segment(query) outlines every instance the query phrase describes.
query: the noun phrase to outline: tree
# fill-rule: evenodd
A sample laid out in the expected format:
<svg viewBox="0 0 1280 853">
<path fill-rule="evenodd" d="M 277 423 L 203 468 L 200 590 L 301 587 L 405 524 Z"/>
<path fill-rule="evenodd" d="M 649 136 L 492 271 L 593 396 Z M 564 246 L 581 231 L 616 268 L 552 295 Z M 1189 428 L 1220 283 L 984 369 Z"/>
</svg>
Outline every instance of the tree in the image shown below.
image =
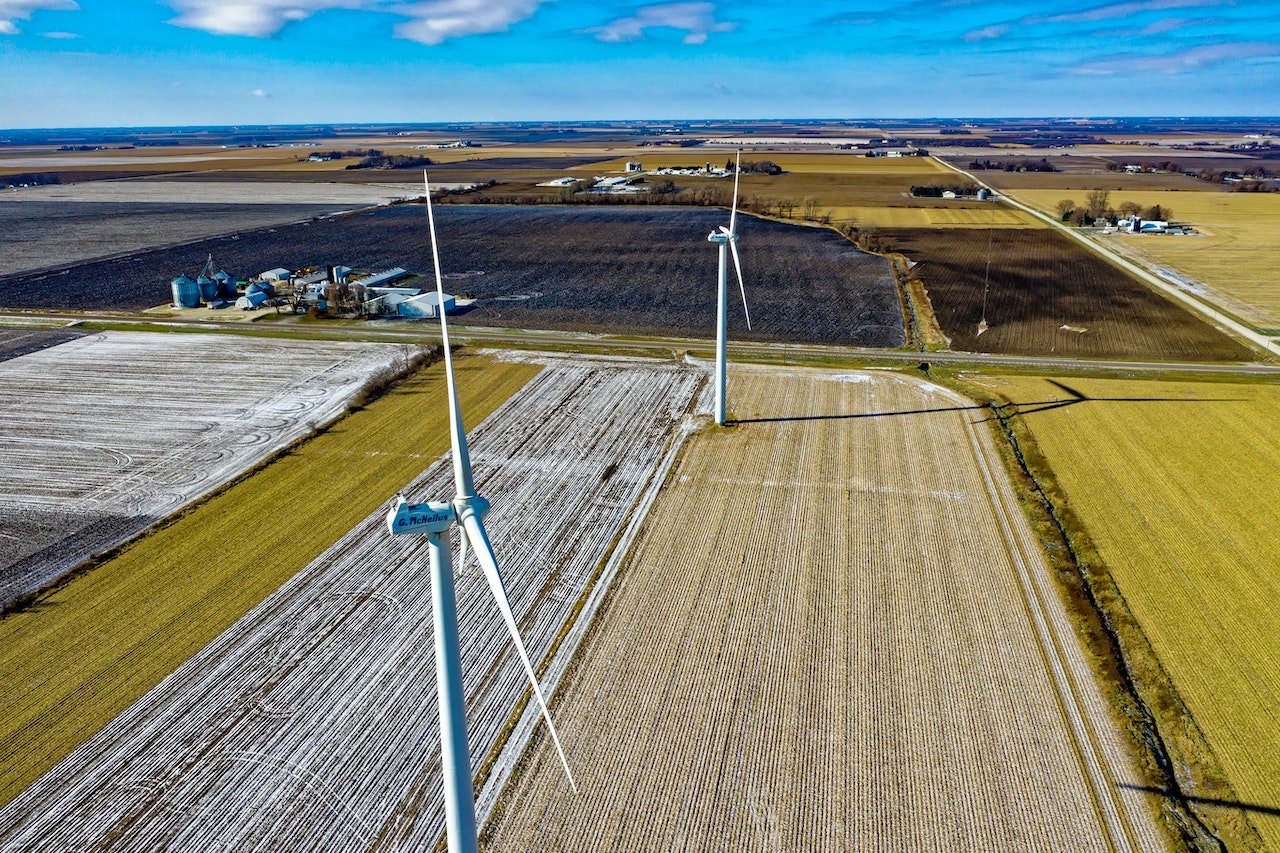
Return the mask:
<svg viewBox="0 0 1280 853">
<path fill-rule="evenodd" d="M 1077 226 L 1082 226 L 1091 224 L 1093 219 L 1085 208 L 1076 208 L 1070 215 L 1070 221 Z"/>
<path fill-rule="evenodd" d="M 1141 206 L 1137 203 L 1133 201 L 1127 201 L 1120 204 L 1117 212 L 1124 217 L 1131 217 L 1138 214 L 1141 210 Z"/>
<path fill-rule="evenodd" d="M 1103 189 L 1096 189 L 1088 192 L 1086 196 L 1086 207 L 1089 217 L 1093 219 L 1104 217 L 1110 212 L 1109 199 L 1110 191 Z"/>
<path fill-rule="evenodd" d="M 819 207 L 818 200 L 814 197 L 810 196 L 804 198 L 801 207 L 801 217 L 807 220 L 816 220 L 818 215 Z"/>
<path fill-rule="evenodd" d="M 1166 221 L 1172 219 L 1172 210 L 1168 207 L 1157 204 L 1148 208 L 1142 212 L 1141 218 L 1145 220 Z"/>
<path fill-rule="evenodd" d="M 1073 200 L 1067 199 L 1063 199 L 1056 204 L 1055 209 L 1059 216 L 1061 221 L 1067 221 L 1076 208 L 1076 204 Z"/>
</svg>

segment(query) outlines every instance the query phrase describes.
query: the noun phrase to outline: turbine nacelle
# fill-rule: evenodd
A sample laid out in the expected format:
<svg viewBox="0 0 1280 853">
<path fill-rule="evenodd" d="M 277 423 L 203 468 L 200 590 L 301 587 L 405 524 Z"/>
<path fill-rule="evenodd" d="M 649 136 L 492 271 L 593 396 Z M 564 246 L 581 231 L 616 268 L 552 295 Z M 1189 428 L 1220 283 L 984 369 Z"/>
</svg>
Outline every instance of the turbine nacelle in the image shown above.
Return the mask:
<svg viewBox="0 0 1280 853">
<path fill-rule="evenodd" d="M 738 235 L 721 226 L 719 230 L 711 232 L 708 236 L 708 241 L 719 244 L 725 244 L 738 239 Z"/>
<path fill-rule="evenodd" d="M 410 503 L 402 495 L 397 497 L 396 502 L 387 513 L 386 521 L 389 532 L 394 535 L 405 535 L 438 534 L 446 532 L 456 519 L 457 513 L 453 504 L 449 502 Z"/>
</svg>

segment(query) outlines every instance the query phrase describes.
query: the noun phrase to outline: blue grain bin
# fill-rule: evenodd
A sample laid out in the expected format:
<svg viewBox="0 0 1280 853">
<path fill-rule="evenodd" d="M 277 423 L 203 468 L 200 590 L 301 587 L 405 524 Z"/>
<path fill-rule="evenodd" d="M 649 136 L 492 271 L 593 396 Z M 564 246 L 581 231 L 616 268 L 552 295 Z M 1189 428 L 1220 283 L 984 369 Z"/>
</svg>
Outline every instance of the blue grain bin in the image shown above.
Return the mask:
<svg viewBox="0 0 1280 853">
<path fill-rule="evenodd" d="M 274 285 L 268 282 L 260 281 L 249 284 L 247 288 L 246 295 L 251 295 L 257 293 L 261 293 L 268 297 L 276 295 Z"/>
<path fill-rule="evenodd" d="M 234 301 L 238 295 L 237 288 L 237 283 L 235 277 L 224 270 L 220 270 L 212 276 L 218 282 L 217 293 L 218 297 L 229 300 Z"/>
<path fill-rule="evenodd" d="M 213 302 L 217 297 L 218 287 L 218 283 L 215 279 L 201 275 L 196 282 L 198 286 L 201 301 L 208 303 Z"/>
<path fill-rule="evenodd" d="M 200 291 L 198 283 L 185 275 L 180 275 L 172 280 L 171 285 L 173 304 L 174 308 L 196 308 L 200 301 Z"/>
</svg>

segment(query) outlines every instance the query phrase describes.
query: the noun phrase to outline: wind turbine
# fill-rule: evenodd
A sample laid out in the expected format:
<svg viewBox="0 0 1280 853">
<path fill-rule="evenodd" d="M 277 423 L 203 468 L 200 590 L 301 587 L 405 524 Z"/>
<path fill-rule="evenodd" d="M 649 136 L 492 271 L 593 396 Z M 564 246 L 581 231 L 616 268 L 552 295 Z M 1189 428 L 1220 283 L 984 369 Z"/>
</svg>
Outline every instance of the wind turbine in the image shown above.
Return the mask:
<svg viewBox="0 0 1280 853">
<path fill-rule="evenodd" d="M 739 148 L 735 164 L 734 187 L 729 227 L 721 227 L 707 236 L 709 241 L 718 244 L 719 265 L 718 271 L 715 410 L 715 420 L 718 425 L 724 425 L 726 420 L 726 405 L 727 367 L 726 363 L 727 333 L 727 254 L 731 249 L 746 315 L 747 327 L 751 328 L 739 256 L 736 244 L 738 237 L 735 229 L 741 156 Z"/>
<path fill-rule="evenodd" d="M 532 664 L 520 634 L 483 520 L 491 504 L 476 492 L 456 386 L 445 314 L 442 278 L 428 179 L 424 170 L 432 254 L 439 304 L 450 420 L 452 459 L 456 493 L 452 500 L 410 504 L 401 494 L 385 517 L 391 535 L 427 535 L 432 583 L 432 600 L 448 848 L 451 853 L 476 853 L 478 844 L 467 736 L 451 547 L 446 535 L 452 525 L 458 525 L 461 554 L 459 565 L 465 564 L 468 539 L 473 545 L 475 554 L 524 668 L 571 786 L 578 792 Z"/>
</svg>

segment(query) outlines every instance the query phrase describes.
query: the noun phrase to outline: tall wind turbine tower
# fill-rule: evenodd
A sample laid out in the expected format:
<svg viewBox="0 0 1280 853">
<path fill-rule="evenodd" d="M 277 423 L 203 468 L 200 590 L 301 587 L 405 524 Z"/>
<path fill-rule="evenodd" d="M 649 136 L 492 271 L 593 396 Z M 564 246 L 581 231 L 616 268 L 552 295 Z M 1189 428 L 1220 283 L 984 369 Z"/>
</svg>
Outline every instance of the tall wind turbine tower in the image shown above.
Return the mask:
<svg viewBox="0 0 1280 853">
<path fill-rule="evenodd" d="M 741 149 L 736 155 L 733 195 L 729 228 L 722 226 L 707 237 L 709 241 L 718 244 L 718 261 L 717 322 L 715 391 L 715 420 L 718 425 L 724 425 L 726 421 L 727 362 L 727 255 L 731 251 L 743 301 L 748 330 L 751 327 L 737 245 L 736 211 L 741 163 Z"/>
<path fill-rule="evenodd" d="M 452 501 L 430 501 L 413 505 L 400 495 L 385 518 L 391 535 L 427 535 L 432 585 L 432 600 L 448 848 L 451 853 L 477 853 L 477 831 L 466 725 L 452 556 L 447 534 L 452 526 L 458 526 L 461 554 L 460 565 L 465 563 L 468 540 L 472 543 L 477 559 L 524 668 L 571 786 L 577 789 L 526 648 L 523 644 L 484 521 L 491 504 L 476 492 L 453 369 L 443 294 L 442 277 L 428 180 L 424 170 L 433 264 L 441 308 L 440 315 L 450 421 L 452 457 L 456 494 Z"/>
</svg>

